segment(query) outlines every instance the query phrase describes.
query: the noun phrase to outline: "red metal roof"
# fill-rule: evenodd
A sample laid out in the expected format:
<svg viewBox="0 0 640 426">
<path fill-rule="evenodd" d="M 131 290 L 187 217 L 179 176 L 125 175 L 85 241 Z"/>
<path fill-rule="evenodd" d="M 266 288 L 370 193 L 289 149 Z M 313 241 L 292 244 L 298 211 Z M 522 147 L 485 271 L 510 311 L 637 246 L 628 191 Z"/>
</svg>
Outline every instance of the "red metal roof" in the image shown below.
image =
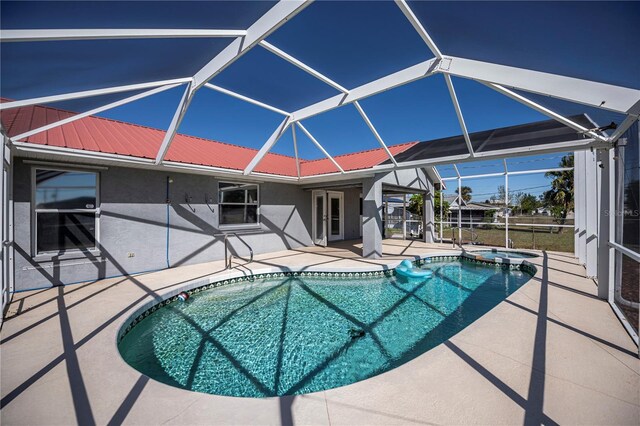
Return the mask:
<svg viewBox="0 0 640 426">
<path fill-rule="evenodd" d="M 341 155 L 333 157 L 336 162 L 346 171 L 366 169 L 375 166 L 385 161 L 389 158 L 383 148 L 374 149 Z M 327 158 L 315 160 L 301 160 L 301 176 L 311 176 L 337 172 L 339 171 L 331 161 Z M 419 142 L 410 142 L 401 144 L 393 145 L 388 147 L 393 156 L 406 150 Z"/>
<path fill-rule="evenodd" d="M 31 136 L 21 142 L 115 154 L 150 159 L 154 159 L 165 135 L 165 131 L 96 116 L 90 116 L 72 122 Z M 181 134 L 177 133 L 164 160 L 188 164 L 201 165 L 243 171 L 256 154 L 257 150 L 221 142 Z M 6 110 L 1 111 L 2 123 L 9 137 L 13 137 L 39 127 L 73 116 L 72 112 L 37 105 Z M 385 161 L 388 157 L 382 148 L 333 157 L 345 171 L 370 168 Z M 297 176 L 295 158 L 269 152 L 254 170 L 257 172 L 285 176 Z M 300 159 L 301 176 L 311 176 L 339 172 L 329 159 L 310 160 Z M 406 150 L 418 142 L 413 142 L 389 146 L 390 151 L 395 155 Z"/>
</svg>

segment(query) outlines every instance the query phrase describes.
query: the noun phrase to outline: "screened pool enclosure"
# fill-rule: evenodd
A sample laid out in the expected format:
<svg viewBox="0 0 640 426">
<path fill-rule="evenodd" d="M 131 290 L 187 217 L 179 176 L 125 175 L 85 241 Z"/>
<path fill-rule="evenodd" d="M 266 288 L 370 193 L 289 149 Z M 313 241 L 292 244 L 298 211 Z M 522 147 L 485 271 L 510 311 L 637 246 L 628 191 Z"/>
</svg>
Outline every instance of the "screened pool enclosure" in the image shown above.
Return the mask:
<svg viewBox="0 0 640 426">
<path fill-rule="evenodd" d="M 2 307 L 6 304 L 14 287 L 14 230 L 12 167 L 17 156 L 53 162 L 109 163 L 155 170 L 189 171 L 237 179 L 282 182 L 306 188 L 402 170 L 425 169 L 440 187 L 460 190 L 470 180 L 493 179 L 504 188 L 493 204 L 501 216 L 490 223 L 502 232 L 501 247 L 518 248 L 508 233 L 518 227 L 553 227 L 573 236 L 573 253 L 585 265 L 586 275 L 597 280 L 599 297 L 607 299 L 637 344 L 638 340 L 638 280 L 640 267 L 639 146 L 640 85 L 636 59 L 626 49 L 627 40 L 637 39 L 637 8 L 588 6 L 583 13 L 550 4 L 528 4 L 520 12 L 530 17 L 517 44 L 502 35 L 501 29 L 519 30 L 499 15 L 516 13 L 515 4 L 493 5 L 396 1 L 392 2 L 311 2 L 307 1 L 158 3 L 153 11 L 146 3 L 124 2 L 92 10 L 86 3 L 74 4 L 74 14 L 54 3 L 29 5 L 2 2 L 2 57 L 1 110 L 3 142 L 2 206 Z M 510 221 L 514 179 L 552 172 L 573 172 L 572 212 L 565 211 L 562 223 L 545 224 Z M 162 129 L 153 152 L 125 153 L 116 145 L 109 153 L 72 138 L 70 125 L 93 115 Z M 222 140 L 256 149 L 241 167 L 210 165 L 193 153 L 183 162 L 169 156 L 180 131 L 193 136 Z M 460 201 L 454 221 L 441 212 L 430 211 L 435 241 L 473 242 L 474 220 L 465 220 Z M 585 18 L 608 13 L 623 21 L 608 35 L 620 41 L 601 40 L 597 31 L 585 32 Z M 347 167 L 344 158 L 354 152 L 379 149 L 384 159 L 368 167 Z M 291 173 L 260 169 L 272 153 L 291 157 Z M 310 162 L 322 159 L 328 166 L 321 172 L 307 172 Z M 597 52 L 620 59 L 603 67 Z M 573 156 L 572 166 L 558 166 L 558 157 Z M 63 111 L 53 114 L 35 108 L 43 104 Z M 406 149 L 393 146 L 410 141 L 419 141 Z M 589 50 L 574 44 L 586 38 Z M 550 34 L 538 37 L 542 23 Z M 566 20 L 546 19 L 557 12 Z"/>
</svg>

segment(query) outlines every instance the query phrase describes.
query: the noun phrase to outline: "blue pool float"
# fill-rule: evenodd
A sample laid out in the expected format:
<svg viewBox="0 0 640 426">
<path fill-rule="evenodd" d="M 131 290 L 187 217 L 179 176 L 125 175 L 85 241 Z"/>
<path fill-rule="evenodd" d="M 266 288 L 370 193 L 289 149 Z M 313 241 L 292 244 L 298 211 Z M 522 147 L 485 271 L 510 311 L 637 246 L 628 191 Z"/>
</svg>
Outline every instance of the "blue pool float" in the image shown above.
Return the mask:
<svg viewBox="0 0 640 426">
<path fill-rule="evenodd" d="M 412 263 L 409 259 L 404 259 L 395 269 L 397 274 L 403 276 L 410 278 L 430 278 L 432 275 L 432 271 L 418 268 L 414 268 Z"/>
</svg>

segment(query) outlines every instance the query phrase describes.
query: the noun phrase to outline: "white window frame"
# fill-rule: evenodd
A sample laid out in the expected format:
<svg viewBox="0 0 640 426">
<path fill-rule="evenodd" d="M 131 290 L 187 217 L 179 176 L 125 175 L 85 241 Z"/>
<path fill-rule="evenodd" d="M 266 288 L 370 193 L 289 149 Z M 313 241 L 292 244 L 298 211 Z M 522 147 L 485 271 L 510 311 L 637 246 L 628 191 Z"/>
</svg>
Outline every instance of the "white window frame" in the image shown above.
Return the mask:
<svg viewBox="0 0 640 426">
<path fill-rule="evenodd" d="M 31 168 L 31 251 L 31 256 L 36 260 L 47 260 L 53 257 L 69 255 L 76 255 L 88 253 L 96 255 L 100 255 L 100 217 L 101 213 L 100 186 L 100 171 L 88 168 L 79 168 L 44 164 L 42 165 L 36 165 Z M 36 195 L 37 183 L 36 178 L 37 170 L 42 170 L 68 172 L 94 173 L 96 176 L 96 203 L 93 209 L 46 209 L 36 208 Z M 82 249 L 54 250 L 50 251 L 38 252 L 37 245 L 37 213 L 94 213 L 95 219 L 95 243 L 94 247 Z"/>
<path fill-rule="evenodd" d="M 234 229 L 238 229 L 259 228 L 261 225 L 261 201 L 260 184 L 253 182 L 242 182 L 226 181 L 217 181 L 218 191 L 218 228 L 223 230 Z M 248 206 L 253 204 L 247 202 L 247 190 L 245 190 L 245 203 L 234 203 L 222 202 L 222 191 L 220 187 L 221 184 L 240 185 L 240 186 L 255 185 L 257 192 L 257 203 L 255 204 L 257 207 L 257 219 L 256 223 L 221 224 L 222 214 L 222 205 Z"/>
</svg>

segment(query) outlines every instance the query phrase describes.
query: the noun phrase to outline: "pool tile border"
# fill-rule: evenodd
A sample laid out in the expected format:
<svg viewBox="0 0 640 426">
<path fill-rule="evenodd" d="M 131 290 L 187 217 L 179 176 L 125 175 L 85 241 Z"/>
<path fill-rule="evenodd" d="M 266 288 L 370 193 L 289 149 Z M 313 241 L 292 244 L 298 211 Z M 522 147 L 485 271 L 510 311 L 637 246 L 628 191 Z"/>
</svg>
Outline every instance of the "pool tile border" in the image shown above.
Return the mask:
<svg viewBox="0 0 640 426">
<path fill-rule="evenodd" d="M 177 301 L 180 293 L 185 292 L 191 296 L 204 291 L 231 284 L 256 281 L 260 279 L 298 277 L 351 279 L 356 278 L 372 278 L 391 277 L 396 275 L 395 268 L 385 268 L 380 270 L 370 271 L 335 271 L 331 272 L 311 271 L 288 271 L 266 272 L 222 278 L 216 281 L 202 280 L 193 281 L 185 284 L 182 288 L 174 290 L 166 295 L 166 298 L 159 302 L 155 299 L 146 303 L 135 311 L 118 331 L 116 342 L 118 345 L 122 340 L 136 325 L 161 308 Z M 412 261 L 417 265 L 427 265 L 435 261 L 454 261 L 459 260 L 469 263 L 486 265 L 507 270 L 520 270 L 534 276 L 537 270 L 535 266 L 525 260 L 518 263 L 512 263 L 504 262 L 499 258 L 494 261 L 477 256 L 471 256 L 464 252 L 456 255 L 428 255 Z"/>
</svg>

